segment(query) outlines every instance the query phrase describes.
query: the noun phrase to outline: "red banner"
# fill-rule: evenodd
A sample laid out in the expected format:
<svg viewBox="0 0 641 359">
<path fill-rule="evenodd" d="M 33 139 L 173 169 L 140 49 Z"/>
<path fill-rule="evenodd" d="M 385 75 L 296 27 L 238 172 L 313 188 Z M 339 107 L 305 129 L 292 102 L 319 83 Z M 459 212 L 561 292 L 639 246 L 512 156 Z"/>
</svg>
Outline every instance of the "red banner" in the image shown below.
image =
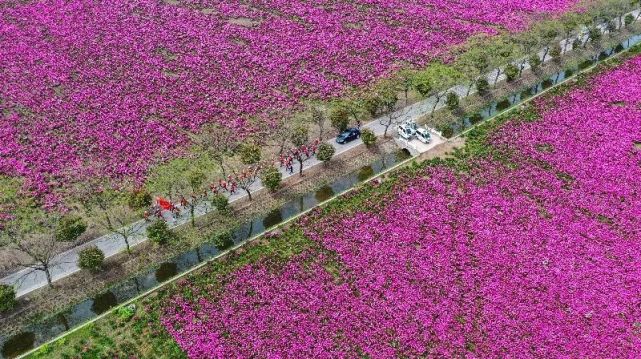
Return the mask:
<svg viewBox="0 0 641 359">
<path fill-rule="evenodd" d="M 164 210 L 171 210 L 173 206 L 172 205 L 170 201 L 161 197 L 158 197 L 157 200 L 158 205 Z"/>
</svg>

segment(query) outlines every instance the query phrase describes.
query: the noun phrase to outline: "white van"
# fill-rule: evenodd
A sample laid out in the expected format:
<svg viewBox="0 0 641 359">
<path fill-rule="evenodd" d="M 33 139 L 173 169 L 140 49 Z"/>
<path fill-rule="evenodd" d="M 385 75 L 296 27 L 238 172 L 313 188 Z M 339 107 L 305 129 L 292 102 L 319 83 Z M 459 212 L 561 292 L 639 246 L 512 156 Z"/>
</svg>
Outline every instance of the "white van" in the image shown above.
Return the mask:
<svg viewBox="0 0 641 359">
<path fill-rule="evenodd" d="M 398 134 L 404 139 L 406 140 L 410 140 L 416 135 L 417 125 L 414 121 L 408 121 L 398 126 L 397 129 Z"/>
<path fill-rule="evenodd" d="M 418 139 L 420 141 L 425 144 L 429 144 L 431 141 L 431 136 L 430 131 L 424 128 L 418 128 L 416 131 L 416 136 Z"/>
</svg>

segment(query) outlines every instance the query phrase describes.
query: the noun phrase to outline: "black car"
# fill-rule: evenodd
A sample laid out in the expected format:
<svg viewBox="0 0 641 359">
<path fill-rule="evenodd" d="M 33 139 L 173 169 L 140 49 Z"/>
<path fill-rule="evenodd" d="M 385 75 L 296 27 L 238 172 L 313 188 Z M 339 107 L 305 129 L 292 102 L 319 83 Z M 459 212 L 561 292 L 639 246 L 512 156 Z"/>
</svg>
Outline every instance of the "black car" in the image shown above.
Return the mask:
<svg viewBox="0 0 641 359">
<path fill-rule="evenodd" d="M 356 128 L 348 128 L 337 136 L 336 141 L 336 142 L 340 144 L 344 144 L 352 141 L 359 138 L 361 134 L 360 130 Z"/>
</svg>

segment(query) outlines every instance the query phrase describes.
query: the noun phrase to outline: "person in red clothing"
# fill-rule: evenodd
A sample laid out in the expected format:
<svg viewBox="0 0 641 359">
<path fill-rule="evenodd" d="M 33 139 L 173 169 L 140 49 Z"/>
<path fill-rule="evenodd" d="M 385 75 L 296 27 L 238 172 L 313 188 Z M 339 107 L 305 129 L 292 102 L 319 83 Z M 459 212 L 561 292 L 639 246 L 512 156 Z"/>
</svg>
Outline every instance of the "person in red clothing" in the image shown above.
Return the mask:
<svg viewBox="0 0 641 359">
<path fill-rule="evenodd" d="M 290 155 L 287 159 L 286 170 L 291 174 L 293 174 L 294 170 L 293 165 L 293 157 L 291 156 Z"/>
</svg>

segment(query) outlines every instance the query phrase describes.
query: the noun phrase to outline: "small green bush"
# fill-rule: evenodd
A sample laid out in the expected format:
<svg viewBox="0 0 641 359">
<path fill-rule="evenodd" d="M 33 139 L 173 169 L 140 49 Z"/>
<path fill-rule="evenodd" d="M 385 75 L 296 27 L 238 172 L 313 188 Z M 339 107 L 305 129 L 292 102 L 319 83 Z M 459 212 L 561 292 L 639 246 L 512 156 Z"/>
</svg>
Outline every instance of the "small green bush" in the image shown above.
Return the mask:
<svg viewBox="0 0 641 359">
<path fill-rule="evenodd" d="M 368 129 L 363 129 L 361 132 L 361 138 L 364 144 L 368 147 L 370 147 L 376 143 L 377 138 L 375 134 L 372 130 Z"/>
<path fill-rule="evenodd" d="M 165 221 L 162 220 L 158 220 L 153 223 L 147 227 L 146 232 L 148 237 L 150 241 L 157 244 L 162 245 L 166 244 L 175 238 L 175 234 L 170 230 Z"/>
<path fill-rule="evenodd" d="M 476 82 L 476 88 L 479 94 L 483 96 L 489 93 L 489 84 L 488 80 L 484 77 L 480 77 Z"/>
<path fill-rule="evenodd" d="M 505 72 L 508 83 L 513 81 L 518 77 L 519 73 L 519 68 L 513 64 L 508 64 L 505 68 Z"/>
<path fill-rule="evenodd" d="M 561 61 L 562 53 L 562 49 L 560 45 L 559 44 L 555 44 L 555 45 L 551 47 L 549 54 L 552 59 L 557 63 Z"/>
<path fill-rule="evenodd" d="M 598 27 L 594 26 L 594 27 L 589 28 L 588 32 L 590 41 L 594 43 L 598 43 L 602 38 L 602 33 L 600 29 Z"/>
<path fill-rule="evenodd" d="M 152 195 L 148 191 L 142 190 L 138 190 L 130 193 L 128 200 L 128 206 L 132 209 L 137 210 L 151 206 L 152 202 Z"/>
<path fill-rule="evenodd" d="M 228 198 L 225 196 L 221 194 L 217 194 L 212 197 L 211 202 L 212 206 L 218 211 L 222 213 L 227 213 L 230 211 L 229 202 Z"/>
<path fill-rule="evenodd" d="M 231 232 L 227 231 L 224 232 L 218 233 L 217 233 L 213 235 L 212 241 L 216 248 L 220 251 L 230 248 L 233 244 L 233 237 Z"/>
<path fill-rule="evenodd" d="M 78 266 L 83 269 L 86 269 L 94 272 L 100 269 L 104 262 L 105 256 L 102 250 L 95 246 L 91 246 L 84 249 L 79 252 Z"/>
<path fill-rule="evenodd" d="M 135 304 L 131 304 L 129 305 L 120 307 L 116 310 L 116 314 L 119 319 L 124 322 L 128 321 L 135 315 L 136 311 L 136 306 Z"/>
<path fill-rule="evenodd" d="M 459 99 L 458 95 L 454 92 L 448 92 L 446 98 L 446 105 L 450 111 L 452 111 L 456 110 L 459 106 Z"/>
<path fill-rule="evenodd" d="M 37 355 L 42 356 L 49 354 L 53 351 L 53 346 L 48 344 L 44 344 L 44 345 L 40 347 L 41 348 L 36 351 Z"/>
<path fill-rule="evenodd" d="M 572 49 L 575 50 L 581 48 L 583 44 L 581 39 L 577 38 L 572 42 Z"/>
<path fill-rule="evenodd" d="M 448 138 L 449 138 L 453 137 L 454 133 L 454 132 L 453 128 L 449 125 L 444 125 L 446 126 L 440 127 L 440 131 L 443 137 Z"/>
<path fill-rule="evenodd" d="M 606 28 L 609 33 L 615 32 L 618 30 L 616 24 L 614 20 L 607 21 Z"/>
<path fill-rule="evenodd" d="M 633 15 L 629 14 L 625 16 L 624 21 L 625 26 L 628 26 L 633 23 L 635 19 Z"/>
<path fill-rule="evenodd" d="M 483 120 L 483 116 L 479 113 L 475 113 L 469 116 L 469 120 L 472 125 L 474 125 L 482 121 Z"/>
<path fill-rule="evenodd" d="M 323 143 L 319 145 L 319 146 L 317 154 L 317 158 L 325 163 L 327 163 L 331 160 L 335 153 L 335 149 L 331 144 L 327 143 Z"/>
<path fill-rule="evenodd" d="M 78 237 L 84 233 L 87 228 L 87 225 L 81 217 L 72 215 L 68 215 L 61 218 L 56 228 L 55 235 L 56 240 L 59 241 L 68 242 L 75 241 Z"/>
<path fill-rule="evenodd" d="M 15 307 L 16 303 L 16 293 L 14 287 L 8 285 L 0 284 L 0 312 L 4 312 L 9 310 Z"/>
<path fill-rule="evenodd" d="M 269 190 L 273 192 L 279 188 L 281 184 L 282 180 L 282 174 L 275 166 L 270 166 L 263 170 L 261 176 L 260 176 L 262 184 Z"/>
</svg>

